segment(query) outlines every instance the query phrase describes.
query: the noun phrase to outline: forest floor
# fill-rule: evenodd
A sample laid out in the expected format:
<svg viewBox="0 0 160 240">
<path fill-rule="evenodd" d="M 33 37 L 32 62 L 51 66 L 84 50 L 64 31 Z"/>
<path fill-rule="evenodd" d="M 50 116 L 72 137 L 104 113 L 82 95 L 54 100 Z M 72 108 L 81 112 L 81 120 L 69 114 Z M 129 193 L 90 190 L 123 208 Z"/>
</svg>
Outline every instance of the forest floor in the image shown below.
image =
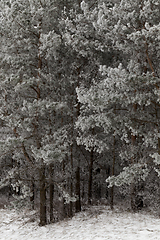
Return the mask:
<svg viewBox="0 0 160 240">
<path fill-rule="evenodd" d="M 14 210 L 4 209 L 0 209 L 0 240 L 68 240 L 134 240 L 151 240 L 156 239 L 160 240 L 160 217 L 153 215 L 143 211 L 136 213 L 132 213 L 127 211 L 123 211 L 118 207 L 111 211 L 108 206 L 93 206 L 80 213 L 76 214 L 72 219 L 67 219 L 60 222 L 55 223 L 47 225 L 48 226 L 39 227 L 38 222 L 38 218 L 35 222 L 35 212 L 23 211 L 19 213 Z"/>
</svg>

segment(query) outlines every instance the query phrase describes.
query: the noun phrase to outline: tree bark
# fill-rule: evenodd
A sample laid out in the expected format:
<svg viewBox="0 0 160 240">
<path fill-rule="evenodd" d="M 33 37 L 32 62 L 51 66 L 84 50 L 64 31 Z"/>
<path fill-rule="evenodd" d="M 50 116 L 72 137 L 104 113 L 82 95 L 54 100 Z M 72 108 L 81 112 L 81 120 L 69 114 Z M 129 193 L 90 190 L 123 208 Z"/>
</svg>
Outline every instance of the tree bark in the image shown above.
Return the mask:
<svg viewBox="0 0 160 240">
<path fill-rule="evenodd" d="M 130 192 L 131 204 L 131 208 L 134 212 L 136 210 L 135 199 L 135 193 L 136 195 L 135 190 L 135 184 L 133 181 L 130 186 Z M 132 134 L 131 135 L 131 143 L 133 147 L 134 147 L 136 140 L 136 136 Z M 133 110 L 136 111 L 137 109 L 137 104 L 134 104 L 133 106 Z M 135 159 L 132 157 L 131 160 L 131 164 L 134 164 Z"/>
<path fill-rule="evenodd" d="M 30 200 L 32 209 L 34 209 L 35 193 L 35 191 L 34 193 L 35 189 L 34 178 L 31 182 L 31 187 L 30 185 L 31 193 Z"/>
<path fill-rule="evenodd" d="M 93 150 L 91 150 L 90 160 L 89 169 L 89 174 L 88 189 L 88 204 L 91 204 L 92 200 L 92 188 L 93 174 L 93 165 L 94 157 Z"/>
<path fill-rule="evenodd" d="M 73 147 L 71 144 L 71 176 L 70 191 L 70 196 L 73 197 Z M 69 216 L 72 217 L 73 215 L 73 203 L 74 202 L 70 201 L 70 207 Z"/>
<path fill-rule="evenodd" d="M 81 210 L 81 195 L 80 188 L 81 184 L 80 179 L 80 157 L 78 160 L 78 166 L 76 172 L 76 195 L 78 198 L 75 205 L 76 209 L 76 212 L 80 212 Z M 77 118 L 79 117 L 80 113 L 80 104 L 76 98 L 77 110 Z M 77 86 L 78 88 L 79 86 L 79 81 L 78 79 Z M 80 75 L 80 72 L 79 73 Z"/>
<path fill-rule="evenodd" d="M 40 169 L 40 221 L 39 225 L 42 226 L 46 225 L 47 221 L 46 212 L 46 190 L 45 175 L 45 167 L 43 164 Z"/>
<path fill-rule="evenodd" d="M 75 205 L 76 209 L 76 212 L 80 212 L 81 210 L 81 201 L 80 186 L 80 168 L 78 165 L 76 172 L 76 195 L 78 198 Z"/>
<path fill-rule="evenodd" d="M 115 137 L 114 135 L 113 149 L 113 157 L 112 172 L 112 176 L 114 176 L 115 172 Z M 110 205 L 112 210 L 113 210 L 114 202 L 114 186 L 112 186 L 111 191 L 111 200 Z"/>
<path fill-rule="evenodd" d="M 54 217 L 53 214 L 53 206 L 54 192 L 54 187 L 53 180 L 52 176 L 53 178 L 53 173 L 54 169 L 52 165 L 50 167 L 50 183 L 49 190 L 49 194 L 50 198 L 49 196 L 50 206 L 50 222 L 53 222 Z"/>
</svg>

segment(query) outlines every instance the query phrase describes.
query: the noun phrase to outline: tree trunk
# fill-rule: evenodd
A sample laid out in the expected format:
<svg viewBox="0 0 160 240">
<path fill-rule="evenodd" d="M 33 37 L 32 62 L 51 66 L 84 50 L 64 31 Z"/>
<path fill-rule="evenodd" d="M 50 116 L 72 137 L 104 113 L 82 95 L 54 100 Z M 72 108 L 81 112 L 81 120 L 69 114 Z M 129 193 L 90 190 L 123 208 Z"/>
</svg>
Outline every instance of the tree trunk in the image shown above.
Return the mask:
<svg viewBox="0 0 160 240">
<path fill-rule="evenodd" d="M 40 169 L 40 224 L 38 225 L 42 226 L 46 225 L 47 221 L 46 214 L 46 191 L 45 176 L 45 167 L 43 164 Z"/>
<path fill-rule="evenodd" d="M 130 186 L 130 192 L 131 204 L 131 208 L 134 212 L 136 210 L 135 201 L 135 184 L 133 181 Z M 132 139 L 132 145 L 134 146 L 136 138 L 136 137 L 132 135 L 131 137 Z M 133 165 L 134 162 L 134 159 L 131 159 Z"/>
<path fill-rule="evenodd" d="M 115 172 L 115 136 L 114 136 L 113 151 L 113 159 L 112 172 L 112 176 L 114 176 Z M 111 191 L 111 200 L 110 205 L 112 210 L 113 210 L 114 200 L 114 186 L 112 186 Z"/>
<path fill-rule="evenodd" d="M 54 217 L 53 214 L 53 206 L 54 192 L 54 184 L 51 183 L 49 187 L 50 201 L 50 222 L 53 222 Z"/>
<path fill-rule="evenodd" d="M 30 202 L 31 202 L 32 209 L 34 209 L 35 193 L 34 191 L 35 189 L 34 178 L 31 182 L 30 190 L 31 190 Z"/>
<path fill-rule="evenodd" d="M 80 168 L 78 165 L 76 172 L 76 195 L 78 198 L 75 205 L 76 209 L 76 212 L 80 212 L 81 210 L 81 201 L 80 186 Z"/>
<path fill-rule="evenodd" d="M 94 159 L 93 156 L 94 158 L 93 151 L 92 149 L 91 151 L 90 159 L 89 170 L 89 174 L 88 189 L 88 204 L 91 204 L 92 198 L 92 188 L 93 174 L 93 163 Z"/>
<path fill-rule="evenodd" d="M 71 145 L 71 176 L 70 191 L 70 196 L 73 197 L 73 145 Z M 72 217 L 73 215 L 73 203 L 74 202 L 70 201 L 70 207 L 69 216 Z"/>
<path fill-rule="evenodd" d="M 135 182 L 131 183 L 130 190 L 131 204 L 131 208 L 134 212 L 136 210 L 135 201 L 135 183 L 133 183 Z M 132 134 L 131 135 L 131 143 L 133 147 L 133 151 L 134 151 L 134 147 L 136 140 L 136 136 Z M 137 104 L 134 104 L 133 107 L 133 109 L 136 113 L 137 108 Z M 131 164 L 134 164 L 135 159 L 132 157 L 131 160 Z"/>
<path fill-rule="evenodd" d="M 70 204 L 67 204 L 64 198 L 63 199 L 63 210 L 62 217 L 65 218 L 68 216 L 70 216 Z M 66 164 L 64 159 L 63 162 L 63 173 L 65 177 L 65 168 Z M 67 187 L 70 188 L 70 180 L 68 185 L 66 184 L 64 184 L 64 189 L 67 190 L 68 190 Z M 67 157 L 67 163 L 68 161 L 68 155 Z"/>
<path fill-rule="evenodd" d="M 50 199 L 49 197 L 50 205 L 50 222 L 53 222 L 54 217 L 53 214 L 53 206 L 54 192 L 53 176 L 54 169 L 52 165 L 50 167 L 50 180 L 49 193 Z"/>
</svg>

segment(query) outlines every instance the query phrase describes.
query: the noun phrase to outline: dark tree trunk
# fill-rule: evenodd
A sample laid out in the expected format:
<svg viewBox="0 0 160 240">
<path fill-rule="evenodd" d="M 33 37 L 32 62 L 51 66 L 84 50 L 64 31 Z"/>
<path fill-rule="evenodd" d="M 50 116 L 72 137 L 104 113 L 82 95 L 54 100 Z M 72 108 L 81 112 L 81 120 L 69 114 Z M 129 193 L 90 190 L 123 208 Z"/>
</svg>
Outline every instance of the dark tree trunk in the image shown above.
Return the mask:
<svg viewBox="0 0 160 240">
<path fill-rule="evenodd" d="M 76 195 L 78 198 L 75 205 L 76 209 L 76 212 L 80 212 L 81 210 L 81 201 L 80 186 L 80 168 L 78 165 L 76 172 Z"/>
<path fill-rule="evenodd" d="M 53 222 L 54 217 L 53 214 L 53 206 L 54 192 L 54 184 L 50 184 L 49 188 L 50 200 L 50 222 Z"/>
<path fill-rule="evenodd" d="M 70 204 L 66 204 L 66 202 L 64 198 L 63 199 L 63 208 L 62 217 L 65 218 L 68 216 L 70 216 Z M 65 168 L 66 164 L 64 159 L 63 162 L 63 173 L 65 177 Z M 70 180 L 68 184 L 64 184 L 64 189 L 67 190 L 68 190 L 67 187 L 70 188 Z M 67 163 L 68 161 L 68 155 L 67 157 Z"/>
<path fill-rule="evenodd" d="M 90 160 L 89 169 L 89 174 L 88 189 L 88 204 L 91 204 L 92 198 L 92 188 L 93 174 L 93 165 L 94 157 L 93 150 L 91 150 Z"/>
<path fill-rule="evenodd" d="M 31 188 L 31 193 L 30 200 L 32 208 L 33 210 L 34 208 L 35 194 L 35 187 L 34 180 L 32 180 L 31 183 L 30 190 Z"/>
<path fill-rule="evenodd" d="M 73 215 L 73 203 L 74 202 L 70 201 L 69 213 L 69 217 L 72 217 Z M 70 189 L 70 194 L 72 198 L 73 195 L 73 187 L 72 178 L 71 180 Z"/>
<path fill-rule="evenodd" d="M 113 211 L 114 205 L 114 186 L 112 186 L 111 189 L 111 199 L 110 206 Z"/>
<path fill-rule="evenodd" d="M 113 149 L 113 157 L 112 172 L 112 176 L 114 176 L 115 172 L 115 137 L 114 135 Z M 112 210 L 114 206 L 114 186 L 112 186 L 111 191 L 111 201 L 110 204 Z"/>
<path fill-rule="evenodd" d="M 54 168 L 51 164 L 50 169 L 50 183 L 49 190 L 49 194 L 50 198 L 49 196 L 50 206 L 50 222 L 53 222 L 54 217 L 53 214 L 53 203 L 54 195 L 54 191 L 53 176 Z"/>
<path fill-rule="evenodd" d="M 70 191 L 70 196 L 73 197 L 73 145 L 71 145 L 71 176 Z M 69 217 L 72 217 L 73 215 L 73 203 L 74 202 L 70 201 L 70 206 Z"/>
<path fill-rule="evenodd" d="M 136 193 L 135 188 L 135 184 L 133 181 L 130 186 L 130 192 L 131 204 L 131 208 L 134 212 L 136 210 L 135 199 L 135 195 Z M 131 135 L 131 143 L 133 147 L 133 150 L 131 151 L 134 151 L 134 147 L 136 142 L 136 136 L 132 134 Z M 137 104 L 133 104 L 133 111 L 136 112 L 137 108 Z M 131 160 L 131 164 L 134 164 L 135 160 L 135 157 L 132 157 Z M 133 155 L 133 152 L 132 153 Z"/>
<path fill-rule="evenodd" d="M 83 177 L 82 182 L 82 199 L 86 198 L 85 197 L 85 181 Z"/>
<path fill-rule="evenodd" d="M 47 221 L 46 214 L 46 191 L 45 176 L 45 167 L 46 166 L 42 165 L 40 171 L 40 224 L 38 225 L 42 226 L 46 225 Z"/>
</svg>

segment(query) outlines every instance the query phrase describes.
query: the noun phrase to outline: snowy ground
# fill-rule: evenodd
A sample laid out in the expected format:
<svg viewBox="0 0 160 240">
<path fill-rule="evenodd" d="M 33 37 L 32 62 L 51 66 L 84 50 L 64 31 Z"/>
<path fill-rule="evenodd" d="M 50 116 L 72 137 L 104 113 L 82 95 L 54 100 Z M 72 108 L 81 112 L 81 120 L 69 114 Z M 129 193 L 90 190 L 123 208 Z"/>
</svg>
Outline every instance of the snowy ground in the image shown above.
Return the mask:
<svg viewBox="0 0 160 240">
<path fill-rule="evenodd" d="M 29 217 L 27 211 L 25 214 L 24 212 L 19 214 L 14 210 L 0 209 L 0 240 L 67 240 L 133 240 L 151 240 L 156 239 L 160 240 L 160 218 L 150 215 L 146 213 L 135 213 L 123 212 L 117 209 L 113 211 L 109 210 L 109 208 L 105 206 L 99 206 L 97 207 L 92 207 L 91 209 L 81 212 L 71 219 L 65 220 L 58 223 L 51 224 L 44 227 L 39 227 L 37 222 L 33 222 Z"/>
</svg>

